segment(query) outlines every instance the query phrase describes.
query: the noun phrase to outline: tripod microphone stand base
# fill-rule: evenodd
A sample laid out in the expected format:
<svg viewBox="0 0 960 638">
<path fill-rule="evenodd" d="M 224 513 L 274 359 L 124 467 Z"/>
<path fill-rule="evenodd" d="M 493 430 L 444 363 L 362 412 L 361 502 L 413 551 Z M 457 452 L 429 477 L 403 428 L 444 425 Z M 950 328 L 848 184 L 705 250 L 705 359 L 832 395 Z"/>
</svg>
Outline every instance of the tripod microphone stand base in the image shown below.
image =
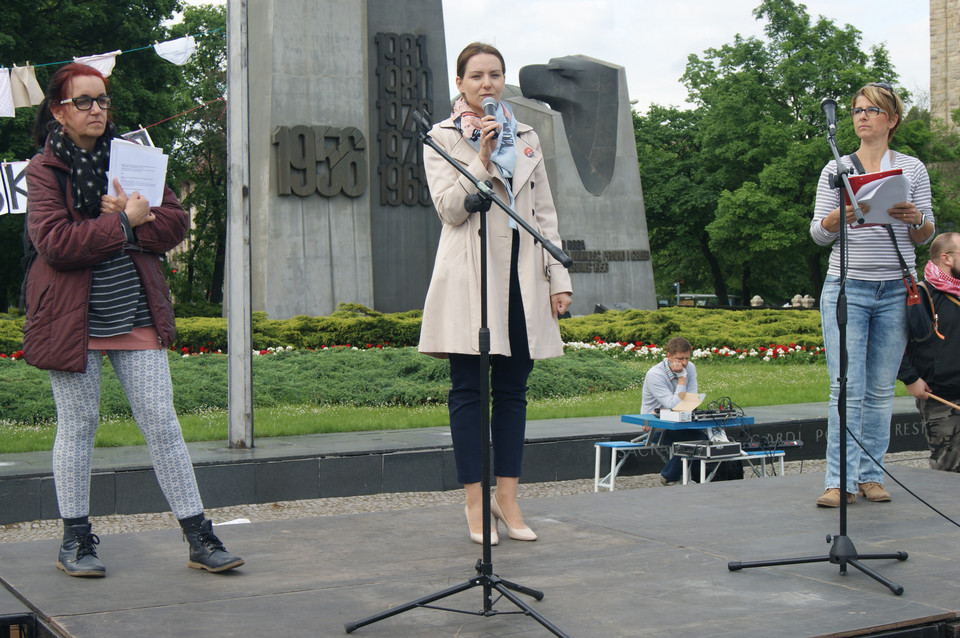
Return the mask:
<svg viewBox="0 0 960 638">
<path fill-rule="evenodd" d="M 542 592 L 503 579 L 491 572 L 491 565 L 485 563 L 479 558 L 476 565 L 477 575 L 464 583 L 448 588 L 369 617 L 344 624 L 346 633 L 350 633 L 358 628 L 416 608 L 425 608 L 486 617 L 507 614 L 520 614 L 532 617 L 555 636 L 566 637 L 567 635 L 515 595 L 514 591 L 528 595 L 537 600 L 542 600 L 544 596 Z M 484 609 L 477 611 L 470 611 L 434 606 L 430 603 L 476 587 L 484 587 Z M 494 590 L 518 607 L 520 611 L 511 611 L 501 612 L 494 610 L 493 605 L 498 601 L 491 598 Z"/>
<path fill-rule="evenodd" d="M 853 543 L 848 536 L 840 535 L 832 536 L 827 534 L 826 541 L 832 545 L 829 555 L 776 559 L 762 561 L 733 561 L 728 563 L 728 570 L 737 571 L 747 568 L 798 564 L 820 562 L 827 562 L 840 565 L 840 575 L 847 575 L 847 565 L 852 566 L 885 586 L 898 596 L 902 594 L 904 590 L 902 586 L 891 581 L 860 562 L 864 560 L 889 559 L 894 559 L 902 561 L 908 558 L 907 552 L 900 551 L 892 553 L 858 555 Z"/>
</svg>

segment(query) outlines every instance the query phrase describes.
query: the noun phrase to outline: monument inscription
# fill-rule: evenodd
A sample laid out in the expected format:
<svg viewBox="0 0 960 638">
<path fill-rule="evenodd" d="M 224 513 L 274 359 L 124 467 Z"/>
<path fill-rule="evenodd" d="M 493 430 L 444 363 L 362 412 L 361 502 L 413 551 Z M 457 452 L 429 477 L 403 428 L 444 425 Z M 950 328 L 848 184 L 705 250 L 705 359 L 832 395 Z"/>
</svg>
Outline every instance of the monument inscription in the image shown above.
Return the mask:
<svg viewBox="0 0 960 638">
<path fill-rule="evenodd" d="M 426 36 L 380 32 L 376 34 L 377 65 L 376 69 L 378 93 L 376 105 L 378 120 L 380 195 L 380 205 L 399 206 L 432 205 L 423 167 L 422 151 L 412 113 L 419 109 L 433 115 L 432 70 L 428 65 Z"/>
<path fill-rule="evenodd" d="M 324 197 L 334 197 L 342 193 L 349 197 L 359 197 L 367 188 L 367 164 L 364 152 L 366 145 L 363 133 L 356 127 L 339 128 L 330 126 L 297 126 L 279 126 L 273 131 L 272 142 L 276 147 L 277 175 L 277 191 L 279 195 L 310 196 L 315 192 Z"/>
</svg>

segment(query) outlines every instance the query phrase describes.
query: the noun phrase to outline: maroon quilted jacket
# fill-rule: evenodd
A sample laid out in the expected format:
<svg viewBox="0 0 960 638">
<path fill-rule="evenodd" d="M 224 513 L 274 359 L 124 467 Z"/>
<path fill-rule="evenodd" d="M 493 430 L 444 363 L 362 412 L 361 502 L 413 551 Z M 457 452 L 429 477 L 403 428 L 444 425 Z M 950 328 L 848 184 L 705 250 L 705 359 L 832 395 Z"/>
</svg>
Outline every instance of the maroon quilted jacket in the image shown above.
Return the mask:
<svg viewBox="0 0 960 638">
<path fill-rule="evenodd" d="M 88 310 L 93 266 L 124 249 L 125 239 L 119 216 L 115 214 L 105 214 L 92 218 L 74 209 L 69 169 L 53 153 L 48 140 L 43 152 L 30 161 L 26 173 L 28 192 L 28 233 L 38 253 L 27 274 L 24 338 L 24 360 L 38 368 L 74 372 L 85 372 L 89 325 Z M 151 209 L 157 219 L 135 228 L 139 249 L 128 249 L 145 288 L 152 317 L 163 347 L 172 344 L 175 337 L 174 315 L 160 261 L 162 255 L 180 243 L 188 230 L 189 218 L 170 188 L 165 186 L 162 204 Z M 60 187 L 55 171 L 64 171 L 67 176 L 66 194 Z"/>
</svg>

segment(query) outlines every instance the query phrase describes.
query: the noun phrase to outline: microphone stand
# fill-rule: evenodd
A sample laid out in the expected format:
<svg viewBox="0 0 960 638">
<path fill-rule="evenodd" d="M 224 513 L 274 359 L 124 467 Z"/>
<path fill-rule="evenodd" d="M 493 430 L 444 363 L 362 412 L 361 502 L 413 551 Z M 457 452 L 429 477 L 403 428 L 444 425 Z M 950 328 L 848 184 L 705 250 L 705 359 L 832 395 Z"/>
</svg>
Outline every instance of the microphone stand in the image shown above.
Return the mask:
<svg viewBox="0 0 960 638">
<path fill-rule="evenodd" d="M 480 616 L 492 616 L 502 614 L 520 614 L 532 617 L 555 636 L 566 638 L 568 636 L 512 592 L 516 591 L 542 601 L 544 593 L 501 578 L 493 573 L 490 527 L 490 488 L 491 484 L 489 403 L 490 335 L 487 320 L 487 254 L 486 213 L 494 202 L 565 267 L 569 268 L 574 261 L 559 248 L 540 234 L 494 193 L 490 182 L 482 183 L 442 148 L 428 135 L 431 125 L 424 115 L 414 110 L 413 115 L 422 143 L 429 146 L 475 185 L 479 192 L 465 197 L 465 207 L 469 213 L 479 213 L 481 320 L 479 341 L 481 376 L 480 394 L 483 407 L 481 414 L 482 517 L 484 521 L 482 539 L 482 556 L 475 565 L 477 575 L 467 581 L 357 621 L 345 623 L 346 634 L 360 627 L 421 607 Z M 475 587 L 483 587 L 483 606 L 481 611 L 470 611 L 434 606 L 430 603 Z M 494 590 L 518 607 L 521 611 L 499 612 L 492 607 L 501 598 L 493 599 Z"/>
<path fill-rule="evenodd" d="M 839 341 L 839 386 L 838 401 L 840 462 L 839 467 L 840 496 L 839 515 L 839 535 L 826 535 L 826 543 L 832 543 L 829 555 L 744 562 L 732 561 L 728 563 L 728 570 L 735 571 L 747 568 L 821 562 L 828 562 L 839 566 L 841 575 L 846 575 L 848 564 L 884 585 L 899 597 L 904 591 L 902 586 L 893 582 L 860 562 L 864 560 L 887 559 L 907 560 L 907 552 L 900 551 L 891 553 L 869 554 L 858 554 L 853 542 L 847 535 L 847 506 L 846 489 L 847 463 L 847 426 L 846 403 L 848 357 L 846 333 L 847 323 L 847 299 L 845 293 L 845 286 L 847 278 L 847 234 L 846 207 L 841 197 L 840 251 L 840 284 L 838 293 L 836 313 Z M 854 213 L 858 223 L 864 223 L 863 214 L 850 184 L 848 176 L 849 171 L 842 162 L 835 139 L 835 127 L 829 126 L 827 135 L 838 169 L 838 175 L 831 176 L 831 187 L 846 193 L 854 208 Z"/>
</svg>

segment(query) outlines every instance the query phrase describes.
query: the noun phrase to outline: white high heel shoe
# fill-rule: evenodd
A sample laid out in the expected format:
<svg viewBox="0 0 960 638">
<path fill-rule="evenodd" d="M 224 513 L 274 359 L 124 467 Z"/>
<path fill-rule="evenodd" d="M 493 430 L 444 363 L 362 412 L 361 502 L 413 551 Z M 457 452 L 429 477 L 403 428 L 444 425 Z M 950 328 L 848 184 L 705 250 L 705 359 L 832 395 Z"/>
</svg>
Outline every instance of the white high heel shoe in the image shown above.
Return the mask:
<svg viewBox="0 0 960 638">
<path fill-rule="evenodd" d="M 482 531 L 479 533 L 474 533 L 469 526 L 469 511 L 467 506 L 465 504 L 465 515 L 468 521 L 468 528 L 471 541 L 477 544 L 483 544 L 483 536 Z M 499 540 L 498 534 L 496 526 L 493 526 L 490 531 L 491 535 L 491 546 L 498 544 Z"/>
<path fill-rule="evenodd" d="M 502 521 L 507 529 L 508 535 L 511 539 L 523 541 L 535 541 L 538 537 L 529 527 L 525 526 L 521 528 L 515 528 L 511 527 L 504 516 L 496 498 L 496 493 L 494 493 L 491 503 L 491 511 L 496 521 Z"/>
</svg>

